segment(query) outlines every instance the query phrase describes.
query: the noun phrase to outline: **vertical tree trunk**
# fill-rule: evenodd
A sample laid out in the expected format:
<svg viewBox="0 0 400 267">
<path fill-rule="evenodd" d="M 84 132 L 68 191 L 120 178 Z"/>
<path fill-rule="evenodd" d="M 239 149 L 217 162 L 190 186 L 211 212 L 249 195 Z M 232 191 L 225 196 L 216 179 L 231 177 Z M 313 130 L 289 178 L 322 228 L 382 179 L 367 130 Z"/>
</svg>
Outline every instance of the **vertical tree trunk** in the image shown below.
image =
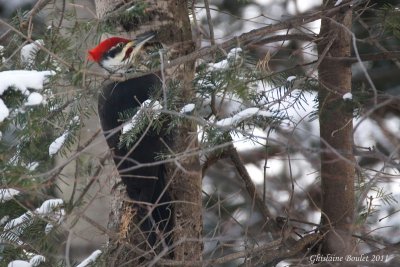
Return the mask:
<svg viewBox="0 0 400 267">
<path fill-rule="evenodd" d="M 175 155 L 179 155 L 178 164 L 170 164 L 167 168 L 170 185 L 168 190 L 174 202 L 173 207 L 174 212 L 173 216 L 174 228 L 173 238 L 174 242 L 174 260 L 187 261 L 201 260 L 202 252 L 202 227 L 201 176 L 199 160 L 197 156 L 189 156 L 184 152 L 196 149 L 197 143 L 196 125 L 189 121 L 185 121 L 181 126 L 174 129 L 171 147 Z M 143 15 L 139 18 L 131 21 L 128 26 L 124 21 L 124 29 L 134 29 L 135 34 L 151 31 L 156 32 L 156 40 L 166 45 L 168 53 L 168 60 L 173 59 L 193 51 L 194 45 L 192 41 L 191 28 L 188 13 L 188 5 L 187 0 L 146 0 L 144 4 L 146 8 Z M 124 197 L 123 190 L 118 188 L 113 191 L 114 197 L 109 227 L 111 231 L 116 232 L 115 238 L 119 241 L 112 245 L 109 266 L 138 266 L 146 265 L 145 261 L 140 263 L 133 259 L 142 253 L 135 242 L 140 242 L 140 238 L 127 236 L 127 232 L 135 228 L 134 220 L 135 212 L 129 203 L 123 201 Z M 194 93 L 192 89 L 192 82 L 194 75 L 194 66 L 193 61 L 164 71 L 166 85 L 170 80 L 180 81 L 179 97 L 182 105 L 191 99 Z M 125 3 L 123 0 L 96 0 L 96 8 L 97 14 L 100 19 Z M 152 261 L 152 255 L 147 260 Z"/>
<path fill-rule="evenodd" d="M 319 114 L 321 145 L 321 171 L 322 195 L 323 199 L 321 221 L 323 226 L 322 232 L 326 234 L 322 245 L 322 252 L 340 255 L 348 254 L 352 248 L 352 242 L 351 233 L 354 220 L 354 195 L 355 159 L 352 151 L 353 139 L 352 108 L 343 100 L 343 95 L 351 92 L 351 66 L 335 61 L 329 61 L 324 59 L 319 66 Z M 320 35 L 324 37 L 322 42 L 318 44 L 318 53 L 320 58 L 325 56 L 338 57 L 346 57 L 351 55 L 351 37 L 350 33 L 352 20 L 352 10 L 347 7 L 343 11 L 334 17 L 322 19 Z M 337 1 L 325 0 L 324 4 L 331 7 Z"/>
<path fill-rule="evenodd" d="M 191 152 L 195 151 L 198 145 L 196 124 L 188 120 L 183 122 L 181 126 L 175 129 L 172 134 L 173 138 L 172 149 L 179 159 L 177 164 L 170 164 L 168 168 L 169 176 L 171 183 L 171 196 L 174 201 L 174 246 L 174 259 L 182 261 L 190 261 L 201 260 L 202 256 L 202 188 L 201 190 L 202 181 L 201 170 L 199 160 L 197 156 L 188 156 L 186 152 Z M 156 2 L 165 7 L 168 19 L 162 23 L 158 30 L 159 40 L 168 46 L 171 60 L 194 51 L 194 43 L 192 40 L 191 27 L 188 14 L 188 5 L 187 0 L 165 0 Z M 194 66 L 193 62 L 189 62 L 178 67 L 166 70 L 168 78 L 176 81 L 180 81 L 179 97 L 182 102 L 179 104 L 183 105 L 192 99 L 194 94 L 192 83 L 194 76 Z"/>
</svg>

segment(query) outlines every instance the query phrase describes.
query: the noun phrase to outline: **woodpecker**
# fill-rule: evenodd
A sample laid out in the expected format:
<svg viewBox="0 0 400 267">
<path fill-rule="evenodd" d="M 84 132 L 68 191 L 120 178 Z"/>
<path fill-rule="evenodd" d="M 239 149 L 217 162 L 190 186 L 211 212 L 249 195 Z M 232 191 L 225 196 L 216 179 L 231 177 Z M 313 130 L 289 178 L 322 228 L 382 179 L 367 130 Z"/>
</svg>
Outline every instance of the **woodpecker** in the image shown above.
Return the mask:
<svg viewBox="0 0 400 267">
<path fill-rule="evenodd" d="M 140 227 L 147 237 L 149 245 L 153 247 L 161 241 L 164 244 L 171 245 L 170 232 L 172 228 L 171 200 L 166 189 L 165 168 L 163 164 L 156 164 L 165 147 L 162 140 L 167 138 L 164 130 L 157 131 L 150 127 L 131 148 L 120 144 L 121 128 L 124 123 L 121 119 L 121 114 L 127 111 L 137 110 L 141 104 L 150 98 L 155 90 L 161 89 L 161 82 L 157 74 L 148 74 L 143 76 L 120 82 L 110 82 L 103 87 L 98 98 L 98 112 L 102 129 L 108 145 L 112 152 L 114 161 L 123 182 L 126 186 L 127 194 L 136 204 L 139 218 L 142 223 Z M 154 34 L 147 34 L 133 40 L 117 37 L 108 38 L 89 51 L 88 59 L 96 62 L 110 73 L 124 73 L 143 69 L 143 58 L 148 58 L 146 46 L 151 45 L 149 41 L 154 38 Z M 142 166 L 148 164 L 151 166 Z"/>
</svg>

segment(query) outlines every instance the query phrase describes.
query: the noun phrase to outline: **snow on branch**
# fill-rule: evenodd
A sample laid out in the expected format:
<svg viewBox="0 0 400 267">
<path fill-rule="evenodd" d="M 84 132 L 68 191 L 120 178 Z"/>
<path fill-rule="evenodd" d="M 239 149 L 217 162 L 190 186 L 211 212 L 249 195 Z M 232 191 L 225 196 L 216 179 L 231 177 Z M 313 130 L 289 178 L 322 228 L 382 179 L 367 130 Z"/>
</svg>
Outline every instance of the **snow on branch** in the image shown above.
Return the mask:
<svg viewBox="0 0 400 267">
<path fill-rule="evenodd" d="M 40 46 L 44 46 L 44 41 L 40 39 L 33 42 L 22 47 L 20 54 L 21 56 L 21 61 L 23 64 L 27 66 L 31 66 L 34 62 L 38 52 L 40 50 Z"/>
<path fill-rule="evenodd" d="M 87 258 L 78 265 L 75 267 L 85 267 L 90 265 L 88 264 L 94 263 L 97 259 L 102 253 L 102 251 L 101 250 L 97 250 L 95 251 Z"/>
<path fill-rule="evenodd" d="M 41 94 L 34 92 L 30 93 L 28 88 L 36 90 L 42 90 L 45 82 L 47 81 L 48 77 L 53 75 L 56 73 L 53 71 L 46 71 L 24 70 L 13 70 L 7 71 L 0 72 L 0 97 L 6 90 L 11 89 L 16 91 L 20 91 L 23 95 L 28 96 L 28 102 L 24 104 L 28 106 L 37 105 L 43 102 L 43 97 Z M 0 123 L 9 116 L 10 112 L 8 108 L 1 98 L 0 101 Z"/>
<path fill-rule="evenodd" d="M 182 108 L 180 111 L 181 114 L 191 113 L 195 108 L 195 104 L 191 103 L 187 104 L 183 107 Z"/>
<path fill-rule="evenodd" d="M 64 144 L 69 134 L 69 131 L 66 131 L 59 137 L 52 142 L 49 147 L 49 155 L 52 156 L 56 154 L 61 148 Z"/>
<path fill-rule="evenodd" d="M 69 130 L 64 131 L 64 133 L 59 137 L 54 140 L 49 146 L 49 156 L 52 156 L 59 152 L 59 151 L 65 143 L 67 139 L 71 132 L 71 127 L 75 126 L 73 125 L 78 125 L 80 124 L 80 120 L 79 116 L 76 116 L 70 120 L 69 125 Z"/>
<path fill-rule="evenodd" d="M 129 122 L 124 125 L 122 129 L 122 134 L 124 134 L 128 132 L 136 126 L 143 118 L 144 113 L 147 110 L 154 111 L 150 114 L 152 114 L 154 119 L 156 119 L 160 113 L 159 111 L 164 107 L 157 101 L 153 102 L 149 99 L 142 103 L 139 109 Z"/>
<path fill-rule="evenodd" d="M 42 205 L 33 212 L 32 211 L 28 211 L 16 218 L 8 222 L 4 227 L 3 232 L 0 236 L 0 239 L 2 239 L 17 243 L 19 245 L 23 245 L 23 241 L 21 241 L 19 237 L 24 233 L 25 229 L 31 225 L 35 216 L 38 216 L 45 219 L 49 222 L 45 229 L 45 233 L 49 233 L 47 230 L 52 228 L 53 224 L 60 224 L 64 219 L 65 215 L 65 211 L 63 207 L 64 203 L 63 199 L 50 199 L 43 202 Z"/>
<path fill-rule="evenodd" d="M 20 193 L 20 191 L 11 188 L 7 188 L 5 189 L 0 189 L 0 203 L 3 203 L 12 199 L 14 199 L 12 198 Z"/>
<path fill-rule="evenodd" d="M 231 117 L 222 119 L 216 122 L 216 125 L 220 127 L 233 127 L 235 126 L 244 120 L 252 117 L 257 115 L 266 117 L 270 117 L 271 113 L 267 111 L 263 110 L 260 110 L 260 109 L 256 107 L 251 107 L 253 108 L 248 108 L 239 112 L 233 116 Z"/>
<path fill-rule="evenodd" d="M 53 71 L 47 71 L 25 70 L 11 70 L 7 71 L 0 72 L 0 95 L 2 95 L 7 89 L 11 88 L 15 90 L 20 92 L 25 95 L 29 95 L 28 88 L 36 90 L 43 90 L 43 84 L 47 81 L 48 77 L 53 75 L 56 73 Z"/>
<path fill-rule="evenodd" d="M 231 49 L 227 56 L 227 58 L 221 61 L 214 63 L 210 63 L 208 64 L 208 68 L 210 71 L 219 70 L 223 70 L 236 65 L 241 61 L 242 57 L 242 49 L 239 47 Z"/>
<path fill-rule="evenodd" d="M 4 121 L 4 119 L 8 117 L 10 112 L 9 111 L 9 110 L 5 104 L 4 103 L 2 99 L 0 99 L 0 122 Z"/>
<path fill-rule="evenodd" d="M 9 263 L 8 266 L 9 267 L 35 267 L 42 263 L 46 261 L 45 257 L 41 255 L 34 255 L 29 262 L 21 260 L 15 260 Z"/>
<path fill-rule="evenodd" d="M 341 4 L 342 2 L 342 0 L 337 0 L 335 4 L 334 5 L 335 7 Z"/>
<path fill-rule="evenodd" d="M 27 106 L 31 106 L 40 105 L 42 103 L 43 103 L 44 98 L 43 97 L 40 93 L 34 92 L 32 92 L 28 97 L 27 102 L 23 105 Z"/>
<path fill-rule="evenodd" d="M 21 260 L 15 260 L 11 262 L 10 262 L 7 267 L 32 267 L 32 265 L 28 262 Z"/>
<path fill-rule="evenodd" d="M 346 93 L 342 96 L 343 100 L 352 100 L 352 96 L 353 98 L 352 93 L 348 92 L 349 93 Z"/>
</svg>

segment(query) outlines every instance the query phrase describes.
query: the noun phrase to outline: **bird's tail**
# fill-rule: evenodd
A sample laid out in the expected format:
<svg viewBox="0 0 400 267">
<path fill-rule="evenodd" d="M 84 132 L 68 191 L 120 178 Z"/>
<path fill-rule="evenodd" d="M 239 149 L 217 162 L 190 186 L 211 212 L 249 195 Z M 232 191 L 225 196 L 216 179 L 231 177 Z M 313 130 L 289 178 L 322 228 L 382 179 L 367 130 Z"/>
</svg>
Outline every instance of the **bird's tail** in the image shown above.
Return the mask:
<svg viewBox="0 0 400 267">
<path fill-rule="evenodd" d="M 152 200 L 152 204 L 155 204 L 150 215 L 150 208 L 140 207 L 139 210 L 139 217 L 144 220 L 141 225 L 141 230 L 147 234 L 147 240 L 150 246 L 154 247 L 153 248 L 161 246 L 162 250 L 166 245 L 169 249 L 172 244 L 173 215 L 172 208 L 171 199 L 166 189 L 165 168 L 164 166 L 159 166 L 158 180 L 157 181 L 154 188 L 154 192 Z"/>
</svg>

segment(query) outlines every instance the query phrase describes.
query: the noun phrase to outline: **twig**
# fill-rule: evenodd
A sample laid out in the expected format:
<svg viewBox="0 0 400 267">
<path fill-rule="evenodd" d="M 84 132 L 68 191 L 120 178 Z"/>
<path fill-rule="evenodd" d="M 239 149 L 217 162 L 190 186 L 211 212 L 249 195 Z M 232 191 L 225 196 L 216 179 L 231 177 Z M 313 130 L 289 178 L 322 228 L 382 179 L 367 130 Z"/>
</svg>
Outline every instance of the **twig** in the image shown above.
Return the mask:
<svg viewBox="0 0 400 267">
<path fill-rule="evenodd" d="M 73 66 L 45 47 L 39 44 L 36 45 L 39 47 L 40 47 L 40 49 L 44 51 L 50 55 L 54 58 L 58 60 L 59 62 L 63 64 L 70 69 L 73 69 Z M 4 25 L 17 34 L 26 40 L 32 43 L 34 40 L 27 36 L 17 29 L 2 19 L 0 19 L 0 23 Z"/>
<path fill-rule="evenodd" d="M 95 181 L 97 181 L 101 171 L 103 168 L 105 162 L 109 157 L 108 152 L 104 157 L 100 159 L 99 165 L 96 171 L 92 176 L 89 182 L 82 191 L 82 192 L 75 202 L 74 201 L 73 207 L 75 207 L 80 204 L 83 198 L 89 190 Z"/>
<path fill-rule="evenodd" d="M 220 44 L 213 45 L 199 50 L 173 60 L 166 64 L 165 63 L 165 68 L 170 68 L 199 58 L 203 58 L 220 49 L 225 49 L 237 45 L 238 42 L 244 45 L 250 44 L 260 36 L 264 36 L 274 32 L 300 26 L 319 19 L 325 16 L 332 16 L 341 10 L 342 6 L 336 7 L 326 10 L 318 11 L 311 14 L 307 14 L 301 17 L 295 17 L 276 24 L 263 27 L 244 33 L 238 37 L 234 37 Z M 114 75 L 110 76 L 110 79 L 116 81 L 122 81 L 143 76 L 152 73 L 159 72 L 161 67 L 158 67 L 142 73 L 133 73 L 123 76 L 124 77 Z M 343 5 L 349 5 L 353 3 L 349 2 Z"/>
<path fill-rule="evenodd" d="M 30 20 L 39 12 L 50 2 L 53 0 L 40 0 L 38 1 L 37 1 L 33 8 L 27 13 L 27 18 L 28 22 Z"/>
<path fill-rule="evenodd" d="M 209 29 L 210 37 L 210 41 L 211 45 L 215 45 L 214 29 L 213 28 L 212 19 L 210 11 L 209 1 L 208 0 L 204 0 L 204 2 L 206 10 L 207 20 Z"/>
<path fill-rule="evenodd" d="M 78 157 L 82 152 L 86 150 L 89 146 L 95 139 L 101 131 L 99 128 L 92 136 L 83 146 L 79 147 L 78 148 L 76 152 L 65 162 L 55 169 L 58 170 L 48 179 L 42 182 L 42 184 L 47 185 L 51 185 L 52 183 L 58 176 L 61 172 L 67 165 Z M 47 175 L 47 173 L 43 173 L 40 175 Z"/>
<path fill-rule="evenodd" d="M 267 223 L 266 224 L 268 229 L 273 235 L 280 231 L 280 229 L 273 218 L 271 213 L 268 208 L 263 201 L 262 198 L 257 191 L 255 186 L 251 178 L 239 156 L 237 151 L 231 143 L 228 147 L 227 152 L 231 160 L 243 181 L 247 190 L 249 194 L 254 200 L 257 207 L 261 213 L 264 219 Z"/>
<path fill-rule="evenodd" d="M 306 248 L 310 245 L 319 241 L 321 238 L 320 234 L 313 233 L 315 234 L 310 234 L 298 240 L 292 245 L 288 247 L 285 245 L 281 246 L 278 250 L 262 251 L 253 254 L 259 254 L 259 258 L 255 260 L 251 259 L 244 264 L 239 266 L 257 266 L 261 265 L 264 266 L 270 263 L 277 263 L 285 259 L 290 258 L 296 255 Z"/>
<path fill-rule="evenodd" d="M 305 249 L 310 245 L 319 241 L 321 237 L 319 234 L 310 234 L 294 242 L 291 246 L 287 247 L 286 245 L 282 244 L 282 240 L 278 239 L 261 246 L 254 248 L 237 252 L 232 253 L 215 259 L 200 261 L 184 261 L 174 260 L 160 259 L 159 264 L 162 266 L 192 266 L 190 267 L 199 266 L 214 266 L 232 261 L 237 259 L 249 257 L 250 256 L 252 257 L 261 256 L 256 258 L 265 263 L 274 262 L 278 262 L 284 259 L 290 258 L 296 255 L 300 252 Z M 250 265 L 248 261 L 242 266 L 259 266 L 259 264 L 255 265 Z"/>
</svg>

